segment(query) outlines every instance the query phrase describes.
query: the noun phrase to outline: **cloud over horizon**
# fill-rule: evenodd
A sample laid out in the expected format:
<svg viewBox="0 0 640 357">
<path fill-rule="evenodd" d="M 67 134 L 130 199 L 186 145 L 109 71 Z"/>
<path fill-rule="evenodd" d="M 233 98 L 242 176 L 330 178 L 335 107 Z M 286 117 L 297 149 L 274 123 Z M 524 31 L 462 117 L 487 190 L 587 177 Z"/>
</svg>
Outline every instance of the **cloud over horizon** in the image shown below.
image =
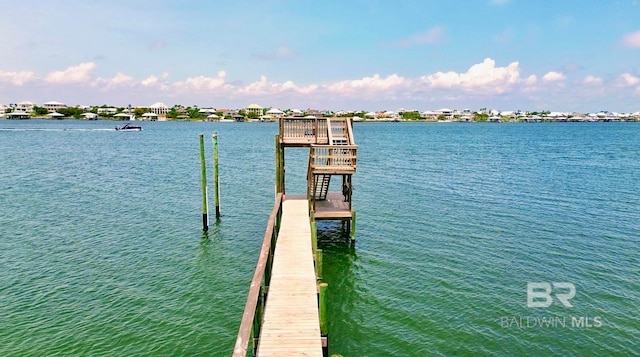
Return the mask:
<svg viewBox="0 0 640 357">
<path fill-rule="evenodd" d="M 223 98 L 248 101 L 263 100 L 281 106 L 288 100 L 304 101 L 312 103 L 322 103 L 341 102 L 349 98 L 374 103 L 384 100 L 393 102 L 414 101 L 424 97 L 445 102 L 457 101 L 464 97 L 485 98 L 489 99 L 493 96 L 522 93 L 542 93 L 561 90 L 568 78 L 561 72 L 549 71 L 540 76 L 535 74 L 524 75 L 519 60 L 500 67 L 493 58 L 485 58 L 482 62 L 473 64 L 465 71 L 439 71 L 413 78 L 405 77 L 395 73 L 384 76 L 377 74 L 356 79 L 348 79 L 322 83 L 311 83 L 300 85 L 291 80 L 272 82 L 263 74 L 258 80 L 245 84 L 241 81 L 229 82 L 227 71 L 221 70 L 214 76 L 199 75 L 180 80 L 169 81 L 168 72 L 139 79 L 119 71 L 111 78 L 91 77 L 98 67 L 94 62 L 79 63 L 62 70 L 50 72 L 42 81 L 59 89 L 55 92 L 63 92 L 65 86 L 83 84 L 90 88 L 96 88 L 101 94 L 120 95 L 131 90 L 141 91 L 151 98 L 176 98 L 189 97 L 203 99 Z M 0 72 L 0 84 L 23 86 L 39 79 L 33 71 Z M 589 75 L 574 81 L 604 90 L 606 85 L 601 77 Z M 640 78 L 629 73 L 624 73 L 618 76 L 618 83 L 627 87 L 640 85 Z M 94 102 L 105 102 L 102 98 Z M 555 83 L 557 87 L 549 87 Z"/>
<path fill-rule="evenodd" d="M 76 66 L 72 66 L 62 71 L 56 71 L 52 72 L 44 78 L 44 81 L 50 83 L 63 84 L 80 83 L 87 82 L 91 80 L 91 72 L 96 68 L 96 64 L 92 62 L 85 62 L 87 63 L 82 63 Z"/>
</svg>

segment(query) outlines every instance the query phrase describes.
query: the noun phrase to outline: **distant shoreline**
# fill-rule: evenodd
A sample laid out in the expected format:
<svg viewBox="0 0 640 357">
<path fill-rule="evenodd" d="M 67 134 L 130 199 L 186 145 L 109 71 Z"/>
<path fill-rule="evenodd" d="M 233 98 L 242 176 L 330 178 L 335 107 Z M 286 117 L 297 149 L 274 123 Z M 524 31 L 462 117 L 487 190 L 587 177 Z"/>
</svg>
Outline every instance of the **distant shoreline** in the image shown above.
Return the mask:
<svg viewBox="0 0 640 357">
<path fill-rule="evenodd" d="M 584 120 L 573 120 L 569 119 L 559 120 L 550 119 L 542 120 L 518 120 L 520 119 L 501 121 L 476 121 L 454 120 L 437 121 L 421 119 L 411 120 L 371 119 L 353 120 L 354 123 L 431 123 L 435 124 L 452 123 L 459 123 L 470 124 L 479 123 L 502 124 L 517 124 L 522 123 L 526 124 L 537 123 L 579 123 L 632 122 L 640 122 L 640 118 L 631 117 L 629 118 L 617 118 L 613 119 L 609 118 Z M 58 121 L 68 120 L 79 121 L 110 121 L 115 122 L 132 121 L 126 120 L 110 118 L 86 119 L 82 118 L 78 119 L 71 117 L 58 118 L 40 117 L 33 117 L 25 119 L 15 119 L 2 116 L 0 120 L 21 121 L 37 120 Z M 224 123 L 227 121 L 189 120 L 153 120 L 161 122 L 195 122 Z M 271 121 L 229 121 L 240 123 L 278 123 L 272 119 Z M 152 122 L 149 120 L 133 120 L 137 122 Z"/>
</svg>

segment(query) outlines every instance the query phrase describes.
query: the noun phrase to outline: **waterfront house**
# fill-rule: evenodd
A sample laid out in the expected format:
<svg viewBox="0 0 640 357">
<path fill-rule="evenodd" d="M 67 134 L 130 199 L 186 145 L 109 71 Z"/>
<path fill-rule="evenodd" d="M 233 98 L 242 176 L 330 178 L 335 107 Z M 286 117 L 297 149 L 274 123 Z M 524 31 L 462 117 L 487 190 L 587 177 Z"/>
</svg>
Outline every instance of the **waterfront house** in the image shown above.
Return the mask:
<svg viewBox="0 0 640 357">
<path fill-rule="evenodd" d="M 164 118 L 168 113 L 169 111 L 169 107 L 164 104 L 165 103 L 158 102 L 151 105 L 147 108 L 145 109 L 149 109 L 149 112 L 154 113 L 159 117 L 159 116 L 163 116 Z"/>
<path fill-rule="evenodd" d="M 244 108 L 244 109 L 247 116 L 248 116 L 251 114 L 253 114 L 253 116 L 258 117 L 262 116 L 263 112 L 263 108 L 260 106 L 256 104 L 251 104 Z"/>
<path fill-rule="evenodd" d="M 29 114 L 33 111 L 36 104 L 32 102 L 26 101 L 25 101 L 17 104 L 15 108 L 16 111 L 23 112 Z"/>
<path fill-rule="evenodd" d="M 208 116 L 209 115 L 214 114 L 218 111 L 214 108 L 201 108 L 200 110 L 199 108 L 199 113 L 204 114 Z"/>
<path fill-rule="evenodd" d="M 443 108 L 436 111 L 437 116 L 441 116 L 442 115 L 447 120 L 451 120 L 453 117 L 454 111 L 450 109 L 446 108 Z"/>
<path fill-rule="evenodd" d="M 437 120 L 438 115 L 439 114 L 434 111 L 429 111 L 427 110 L 420 113 L 421 118 L 428 120 Z"/>
<path fill-rule="evenodd" d="M 304 115 L 304 114 L 301 110 L 297 109 L 291 109 L 289 112 L 289 116 L 296 117 L 303 117 Z"/>
<path fill-rule="evenodd" d="M 325 112 L 320 111 L 320 110 L 308 108 L 305 113 L 305 115 L 310 115 L 318 118 L 325 117 Z"/>
<path fill-rule="evenodd" d="M 63 103 L 55 101 L 51 101 L 43 104 L 43 107 L 48 110 L 49 113 L 53 113 L 58 112 L 58 110 L 67 108 L 67 105 Z"/>
<path fill-rule="evenodd" d="M 274 118 L 278 119 L 284 117 L 284 112 L 276 108 L 272 108 L 266 112 L 266 115 L 271 116 L 269 117 Z"/>
<path fill-rule="evenodd" d="M 105 108 L 98 108 L 97 111 L 98 114 L 107 115 L 113 115 L 117 113 L 117 108 L 111 107 L 107 107 Z"/>
</svg>

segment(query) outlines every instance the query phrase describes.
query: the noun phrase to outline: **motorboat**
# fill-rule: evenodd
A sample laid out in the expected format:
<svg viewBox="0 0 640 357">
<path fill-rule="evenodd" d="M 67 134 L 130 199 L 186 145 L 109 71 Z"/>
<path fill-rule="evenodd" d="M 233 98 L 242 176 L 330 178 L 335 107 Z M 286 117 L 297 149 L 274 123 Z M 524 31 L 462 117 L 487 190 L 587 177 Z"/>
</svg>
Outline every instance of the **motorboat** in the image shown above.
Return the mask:
<svg viewBox="0 0 640 357">
<path fill-rule="evenodd" d="M 137 125 L 133 125 L 128 123 L 124 125 L 119 127 L 116 127 L 115 130 L 120 131 L 141 131 L 142 129 L 142 127 Z"/>
</svg>

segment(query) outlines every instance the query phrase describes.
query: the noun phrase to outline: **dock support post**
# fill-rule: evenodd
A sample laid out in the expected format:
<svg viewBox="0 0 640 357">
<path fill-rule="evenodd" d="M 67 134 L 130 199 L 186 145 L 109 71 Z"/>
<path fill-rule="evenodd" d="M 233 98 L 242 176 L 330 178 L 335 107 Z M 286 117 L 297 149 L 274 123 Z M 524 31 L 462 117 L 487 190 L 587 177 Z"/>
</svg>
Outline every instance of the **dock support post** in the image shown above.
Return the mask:
<svg viewBox="0 0 640 357">
<path fill-rule="evenodd" d="M 315 220 L 315 213 L 312 209 L 310 212 L 311 237 L 312 241 L 311 240 L 312 245 L 312 249 L 314 257 L 315 257 L 316 252 L 317 248 L 317 224 Z"/>
<path fill-rule="evenodd" d="M 220 217 L 220 198 L 219 179 L 219 175 L 218 162 L 219 164 L 218 155 L 218 135 L 215 131 L 212 136 L 213 147 L 214 165 L 214 179 L 215 201 L 216 219 L 218 220 Z"/>
<path fill-rule="evenodd" d="M 350 235 L 352 245 L 355 241 L 356 227 L 356 212 L 354 211 L 352 211 L 352 215 L 351 230 Z"/>
<path fill-rule="evenodd" d="M 321 283 L 318 285 L 319 289 L 319 314 L 320 324 L 321 336 L 327 336 L 328 328 L 326 319 L 327 315 L 326 306 L 326 293 L 328 285 L 327 283 Z"/>
<path fill-rule="evenodd" d="M 323 253 L 321 249 L 317 249 L 315 254 L 316 262 L 316 276 L 318 280 L 322 280 L 322 274 L 323 257 Z"/>
<path fill-rule="evenodd" d="M 275 144 L 276 178 L 276 193 L 284 193 L 284 172 L 283 153 L 281 147 L 280 149 L 279 137 L 277 134 L 275 137 Z"/>
<path fill-rule="evenodd" d="M 203 231 L 208 231 L 208 201 L 207 192 L 206 171 L 206 167 L 204 147 L 204 134 L 199 134 L 200 157 L 201 169 L 201 174 L 202 196 L 202 215 Z"/>
</svg>

